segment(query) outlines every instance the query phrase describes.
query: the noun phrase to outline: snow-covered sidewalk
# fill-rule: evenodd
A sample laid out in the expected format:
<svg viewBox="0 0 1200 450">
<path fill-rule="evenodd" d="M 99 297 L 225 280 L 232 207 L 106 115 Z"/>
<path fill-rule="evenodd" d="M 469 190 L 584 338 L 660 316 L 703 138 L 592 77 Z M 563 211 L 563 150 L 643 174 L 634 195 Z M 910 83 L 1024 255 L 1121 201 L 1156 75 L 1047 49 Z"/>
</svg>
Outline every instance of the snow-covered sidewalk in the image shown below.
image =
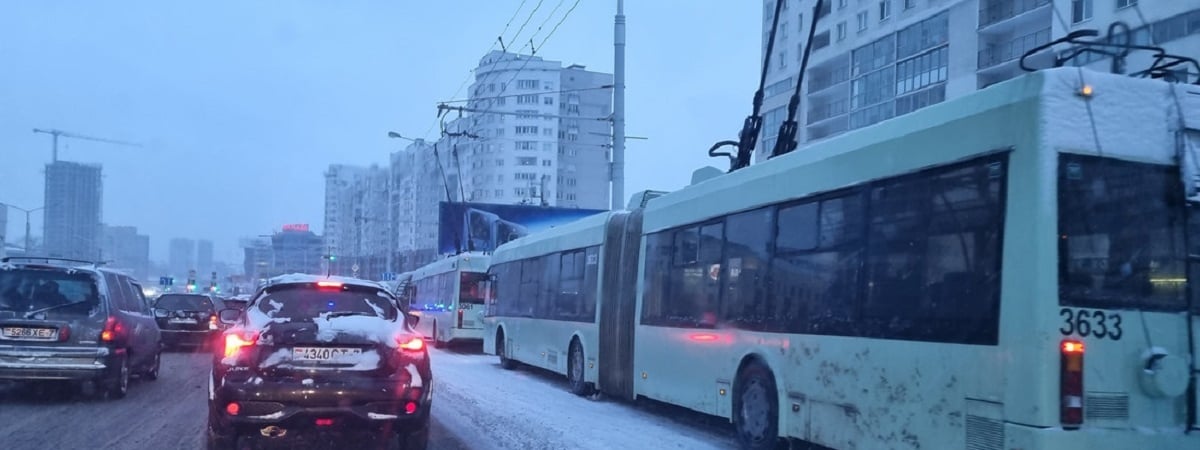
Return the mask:
<svg viewBox="0 0 1200 450">
<path fill-rule="evenodd" d="M 473 449 L 672 449 L 731 449 L 736 447 L 731 436 L 725 434 L 726 430 L 710 430 L 680 423 L 664 416 L 643 411 L 628 404 L 610 400 L 589 400 L 567 392 L 565 380 L 560 381 L 543 372 L 528 368 L 511 371 L 501 369 L 495 356 L 433 350 L 431 354 L 434 373 L 433 416 L 455 436 Z"/>
</svg>

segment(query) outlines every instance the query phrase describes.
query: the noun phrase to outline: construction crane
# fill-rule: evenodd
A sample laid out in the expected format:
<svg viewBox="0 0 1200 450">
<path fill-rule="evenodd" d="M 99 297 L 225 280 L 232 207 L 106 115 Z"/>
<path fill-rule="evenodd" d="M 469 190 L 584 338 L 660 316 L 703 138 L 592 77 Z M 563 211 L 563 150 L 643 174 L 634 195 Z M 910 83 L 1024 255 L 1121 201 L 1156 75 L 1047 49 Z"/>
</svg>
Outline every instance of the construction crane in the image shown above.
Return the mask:
<svg viewBox="0 0 1200 450">
<path fill-rule="evenodd" d="M 57 162 L 58 148 L 58 141 L 60 136 L 62 137 L 99 142 L 134 147 L 141 147 L 141 144 L 116 140 L 88 136 L 55 129 L 39 129 L 35 128 L 32 132 L 48 134 L 52 136 L 52 162 Z"/>
</svg>

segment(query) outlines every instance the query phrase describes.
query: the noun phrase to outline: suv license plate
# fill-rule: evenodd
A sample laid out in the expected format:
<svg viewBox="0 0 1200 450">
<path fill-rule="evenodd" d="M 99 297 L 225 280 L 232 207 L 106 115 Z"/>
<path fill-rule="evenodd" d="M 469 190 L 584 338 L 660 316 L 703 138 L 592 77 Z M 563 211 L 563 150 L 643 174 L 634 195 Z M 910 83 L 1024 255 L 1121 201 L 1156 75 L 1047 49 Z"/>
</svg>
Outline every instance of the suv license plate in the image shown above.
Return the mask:
<svg viewBox="0 0 1200 450">
<path fill-rule="evenodd" d="M 168 320 L 168 323 L 173 324 L 196 324 L 199 322 L 195 319 L 191 318 L 173 318 Z"/>
<path fill-rule="evenodd" d="M 352 356 L 361 354 L 362 350 L 358 348 L 311 347 L 295 347 L 293 350 L 293 360 L 306 361 L 316 361 L 321 362 L 335 360 L 345 356 Z"/>
<path fill-rule="evenodd" d="M 4 327 L 0 332 L 5 338 L 18 339 L 41 340 L 53 340 L 57 339 L 58 330 L 50 328 L 13 327 Z"/>
</svg>

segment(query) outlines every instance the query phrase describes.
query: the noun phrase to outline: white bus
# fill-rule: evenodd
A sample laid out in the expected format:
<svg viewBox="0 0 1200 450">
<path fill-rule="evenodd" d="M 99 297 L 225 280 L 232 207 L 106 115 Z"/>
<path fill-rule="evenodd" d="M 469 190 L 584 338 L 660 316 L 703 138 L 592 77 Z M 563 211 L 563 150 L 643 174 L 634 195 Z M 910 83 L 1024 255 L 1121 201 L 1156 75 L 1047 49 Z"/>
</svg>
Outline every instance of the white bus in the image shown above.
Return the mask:
<svg viewBox="0 0 1200 450">
<path fill-rule="evenodd" d="M 618 239 L 605 240 L 606 235 L 623 234 L 628 212 L 620 211 L 598 214 L 503 244 L 492 254 L 490 274 L 496 288 L 490 292 L 485 318 L 484 351 L 500 357 L 502 367 L 512 369 L 522 362 L 566 375 L 573 392 L 582 395 L 591 393 L 598 379 L 597 360 L 601 354 L 598 333 L 597 299 L 603 298 L 600 267 L 608 267 L 610 276 L 617 265 L 606 262 L 621 255 Z M 635 242 L 630 251 L 637 251 Z"/>
<path fill-rule="evenodd" d="M 468 252 L 446 258 L 429 264 L 413 271 L 406 295 L 410 299 L 411 313 L 421 317 L 416 330 L 433 341 L 435 347 L 459 341 L 480 341 L 483 334 L 484 286 L 490 256 L 480 252 Z"/>
<path fill-rule="evenodd" d="M 1066 68 L 1033 73 L 693 185 L 650 201 L 643 210 L 625 214 L 633 236 L 607 231 L 598 247 L 635 242 L 639 250 L 602 259 L 597 297 L 598 349 L 583 346 L 589 367 L 595 353 L 596 374 L 584 373 L 604 393 L 622 399 L 645 397 L 730 419 L 743 448 L 773 448 L 778 438 L 793 438 L 837 449 L 1199 449 L 1196 348 L 1200 346 L 1200 303 L 1188 290 L 1189 248 L 1200 249 L 1200 199 L 1194 182 L 1200 170 L 1200 87 Z M 559 370 L 569 353 L 551 336 L 526 352 L 524 339 L 496 339 L 490 326 L 484 350 L 544 366 L 554 351 Z M 500 326 L 517 322 L 506 303 L 525 304 L 530 296 L 502 272 L 496 278 L 493 322 Z M 542 249 L 506 258 L 548 254 L 580 244 L 546 240 Z"/>
</svg>

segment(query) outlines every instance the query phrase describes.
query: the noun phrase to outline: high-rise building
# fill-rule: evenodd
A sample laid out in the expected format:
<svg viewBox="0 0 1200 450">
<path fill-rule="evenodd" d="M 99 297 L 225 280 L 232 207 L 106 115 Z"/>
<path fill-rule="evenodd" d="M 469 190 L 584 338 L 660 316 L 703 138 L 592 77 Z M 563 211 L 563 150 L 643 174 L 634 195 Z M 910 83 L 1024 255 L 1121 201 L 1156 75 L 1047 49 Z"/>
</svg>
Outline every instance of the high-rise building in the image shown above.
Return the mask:
<svg viewBox="0 0 1200 450">
<path fill-rule="evenodd" d="M 271 240 L 263 238 L 244 238 L 239 243 L 244 251 L 243 271 L 248 280 L 255 281 L 268 277 L 272 266 L 273 256 Z"/>
<path fill-rule="evenodd" d="M 100 255 L 101 212 L 102 189 L 101 166 L 97 165 L 62 161 L 56 161 L 45 166 L 45 191 L 44 250 L 50 256 L 89 260 L 97 259 Z"/>
<path fill-rule="evenodd" d="M 337 256 L 332 269 L 335 274 L 349 275 L 354 265 L 358 265 L 360 276 L 369 275 L 377 276 L 386 270 L 388 255 L 393 241 L 389 235 L 392 229 L 389 208 L 389 185 L 390 169 L 373 165 L 369 167 L 359 167 L 343 165 L 331 165 L 325 175 L 326 181 L 324 242 L 326 251 Z"/>
<path fill-rule="evenodd" d="M 214 269 L 213 252 L 213 243 L 209 240 L 198 240 L 196 252 L 196 268 L 201 277 L 207 278 L 211 278 L 211 273 Z"/>
<path fill-rule="evenodd" d="M 1105 35 L 1111 23 L 1119 21 L 1129 26 L 1132 43 L 1161 46 L 1171 53 L 1188 55 L 1191 49 L 1200 48 L 1200 9 L 1195 2 L 1179 1 L 1154 2 L 1123 0 L 826 0 L 820 13 L 796 119 L 799 125 L 797 142 L 805 143 L 857 129 L 983 88 L 1023 73 L 1018 61 L 1026 51 L 1080 29 L 1092 28 Z M 755 155 L 758 160 L 773 148 L 798 76 L 816 0 L 784 0 L 766 81 L 761 138 Z M 1090 52 L 1069 63 L 1106 71 L 1111 69 L 1112 59 Z M 1151 52 L 1133 51 L 1125 59 L 1129 74 L 1149 67 Z M 1064 47 L 1032 56 L 1028 62 L 1035 68 L 1048 67 L 1068 49 Z M 763 0 L 763 58 L 777 0 Z"/>
<path fill-rule="evenodd" d="M 394 249 L 393 262 L 394 271 L 410 271 L 435 260 L 437 253 L 437 246 L 440 202 L 459 200 L 458 177 L 450 150 L 446 151 L 448 140 L 438 141 L 436 149 L 433 143 L 418 139 L 404 149 L 391 155 L 392 197 L 390 207 L 396 228 L 390 246 Z M 457 130 L 458 121 L 448 122 L 448 129 Z"/>
<path fill-rule="evenodd" d="M 194 240 L 183 238 L 175 238 L 170 240 L 168 250 L 168 266 L 172 276 L 179 278 L 183 278 L 187 276 L 190 271 L 196 270 L 196 244 Z"/>
<path fill-rule="evenodd" d="M 274 233 L 271 237 L 271 263 L 268 276 L 273 276 L 291 273 L 318 274 L 323 272 L 323 242 L 322 237 L 306 229 L 294 228 L 286 228 L 282 231 Z"/>
<path fill-rule="evenodd" d="M 451 152 L 457 149 L 457 156 L 451 155 L 462 179 L 461 189 L 467 201 L 507 204 L 525 204 L 603 209 L 607 208 L 610 177 L 609 165 L 610 123 L 604 120 L 612 113 L 612 74 L 588 71 L 581 65 L 562 66 L 562 62 L 494 50 L 483 57 L 475 71 L 476 78 L 470 89 L 469 104 L 473 112 L 455 126 L 476 138 L 444 137 L 438 144 Z"/>
<path fill-rule="evenodd" d="M 150 276 L 149 245 L 149 237 L 138 233 L 137 228 L 132 226 L 107 226 L 103 226 L 102 255 L 110 267 L 125 271 L 136 278 L 145 281 Z"/>
</svg>

